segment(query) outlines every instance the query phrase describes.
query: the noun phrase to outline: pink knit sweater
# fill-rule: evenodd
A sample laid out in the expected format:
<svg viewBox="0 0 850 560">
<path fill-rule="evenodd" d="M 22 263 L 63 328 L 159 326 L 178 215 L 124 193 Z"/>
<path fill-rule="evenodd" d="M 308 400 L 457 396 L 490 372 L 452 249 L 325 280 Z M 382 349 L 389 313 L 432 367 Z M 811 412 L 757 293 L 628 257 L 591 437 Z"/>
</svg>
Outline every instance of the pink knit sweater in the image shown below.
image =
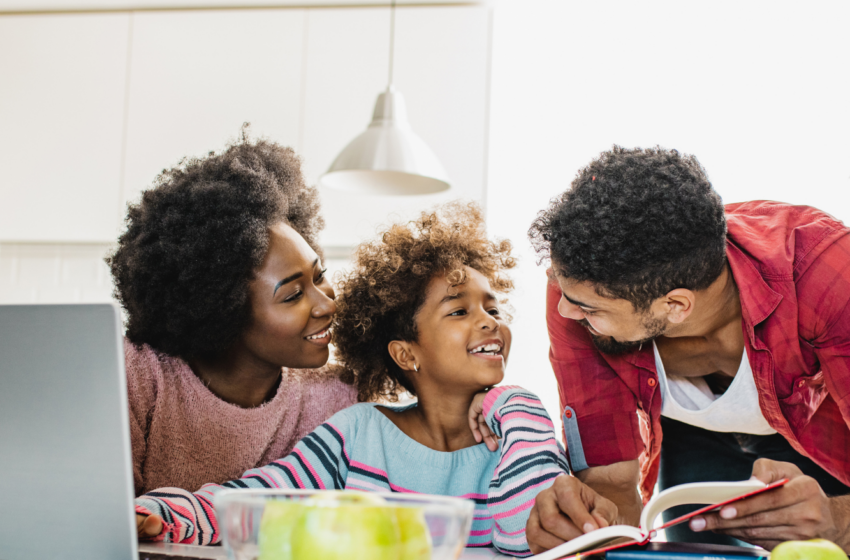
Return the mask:
<svg viewBox="0 0 850 560">
<path fill-rule="evenodd" d="M 137 496 L 157 488 L 176 487 L 194 491 L 209 482 L 219 483 L 240 477 L 246 470 L 262 466 L 287 455 L 297 442 L 336 412 L 356 402 L 356 390 L 340 381 L 331 366 L 316 370 L 285 370 L 275 398 L 259 407 L 247 409 L 225 402 L 211 392 L 183 360 L 156 352 L 147 345 L 137 346 L 125 341 L 125 355 L 128 389 L 135 490 Z"/>
</svg>

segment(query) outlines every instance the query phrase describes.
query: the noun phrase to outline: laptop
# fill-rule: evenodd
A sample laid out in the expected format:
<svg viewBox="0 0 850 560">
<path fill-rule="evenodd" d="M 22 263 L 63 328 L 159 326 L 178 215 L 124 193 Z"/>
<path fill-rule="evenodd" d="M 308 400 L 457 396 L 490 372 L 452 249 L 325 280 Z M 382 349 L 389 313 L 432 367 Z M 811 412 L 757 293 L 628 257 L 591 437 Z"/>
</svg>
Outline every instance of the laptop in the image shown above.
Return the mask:
<svg viewBox="0 0 850 560">
<path fill-rule="evenodd" d="M 0 560 L 29 560 L 37 558 L 138 560 L 126 385 L 120 315 L 113 304 L 90 305 L 0 305 Z"/>
</svg>

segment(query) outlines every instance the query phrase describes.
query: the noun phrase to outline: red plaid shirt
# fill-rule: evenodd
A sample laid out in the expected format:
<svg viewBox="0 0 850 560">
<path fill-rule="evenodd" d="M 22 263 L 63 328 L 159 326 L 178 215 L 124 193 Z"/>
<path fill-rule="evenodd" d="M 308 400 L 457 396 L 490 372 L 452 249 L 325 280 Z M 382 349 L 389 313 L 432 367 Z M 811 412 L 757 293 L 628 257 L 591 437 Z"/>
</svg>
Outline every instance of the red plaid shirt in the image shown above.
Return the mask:
<svg viewBox="0 0 850 560">
<path fill-rule="evenodd" d="M 728 229 L 727 258 L 740 295 L 745 343 L 759 397 L 759 404 L 768 423 L 794 447 L 845 484 L 850 485 L 850 239 L 850 229 L 827 214 L 813 208 L 761 201 L 726 205 Z M 594 467 L 639 458 L 641 467 L 641 494 L 648 501 L 657 478 L 662 437 L 660 422 L 662 405 L 652 345 L 614 357 L 597 352 L 586 329 L 572 320 L 561 317 L 556 308 L 561 295 L 558 285 L 550 283 L 547 296 L 547 321 L 551 345 L 550 358 L 557 379 L 562 409 L 569 406 L 575 414 L 587 466 Z"/>
</svg>

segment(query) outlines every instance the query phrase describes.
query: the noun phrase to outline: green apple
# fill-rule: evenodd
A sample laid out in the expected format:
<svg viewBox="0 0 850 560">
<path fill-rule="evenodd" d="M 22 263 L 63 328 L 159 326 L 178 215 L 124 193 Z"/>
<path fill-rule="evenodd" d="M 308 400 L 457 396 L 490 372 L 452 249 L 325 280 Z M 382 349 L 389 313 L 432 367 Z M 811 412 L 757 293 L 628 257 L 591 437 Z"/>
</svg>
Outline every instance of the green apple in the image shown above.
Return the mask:
<svg viewBox="0 0 850 560">
<path fill-rule="evenodd" d="M 304 508 L 292 528 L 291 548 L 294 560 L 398 560 L 401 552 L 401 539 L 395 508 L 388 506 L 382 498 L 362 492 L 324 492 L 304 501 Z"/>
<path fill-rule="evenodd" d="M 401 553 L 398 560 L 431 560 L 431 540 L 430 533 L 421 508 L 403 506 L 395 508 L 397 521 L 400 533 Z"/>
<path fill-rule="evenodd" d="M 832 542 L 824 539 L 814 539 L 803 541 L 788 541 L 780 544 L 773 549 L 770 556 L 770 560 L 848 560 L 848 556 L 844 552 L 839 546 Z"/>
<path fill-rule="evenodd" d="M 259 554 L 259 560 L 293 560 L 291 549 L 291 532 L 304 507 L 299 501 L 276 500 L 270 500 L 266 502 L 260 525 L 258 538 Z"/>
</svg>

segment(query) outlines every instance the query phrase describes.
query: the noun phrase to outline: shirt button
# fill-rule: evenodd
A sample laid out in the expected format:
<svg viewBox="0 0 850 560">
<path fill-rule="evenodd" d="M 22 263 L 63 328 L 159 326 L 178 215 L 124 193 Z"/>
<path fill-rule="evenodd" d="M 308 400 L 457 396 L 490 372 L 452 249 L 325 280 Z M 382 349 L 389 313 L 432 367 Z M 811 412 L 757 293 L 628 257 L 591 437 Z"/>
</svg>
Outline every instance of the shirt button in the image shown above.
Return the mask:
<svg viewBox="0 0 850 560">
<path fill-rule="evenodd" d="M 801 388 L 805 386 L 805 380 L 802 379 L 798 381 L 797 385 Z"/>
<path fill-rule="evenodd" d="M 572 418 L 572 414 L 573 415 L 571 410 L 566 410 L 565 413 L 564 412 L 566 418 Z"/>
<path fill-rule="evenodd" d="M 650 387 L 655 387 L 657 383 L 657 380 L 654 378 L 649 378 L 647 382 Z"/>
</svg>

